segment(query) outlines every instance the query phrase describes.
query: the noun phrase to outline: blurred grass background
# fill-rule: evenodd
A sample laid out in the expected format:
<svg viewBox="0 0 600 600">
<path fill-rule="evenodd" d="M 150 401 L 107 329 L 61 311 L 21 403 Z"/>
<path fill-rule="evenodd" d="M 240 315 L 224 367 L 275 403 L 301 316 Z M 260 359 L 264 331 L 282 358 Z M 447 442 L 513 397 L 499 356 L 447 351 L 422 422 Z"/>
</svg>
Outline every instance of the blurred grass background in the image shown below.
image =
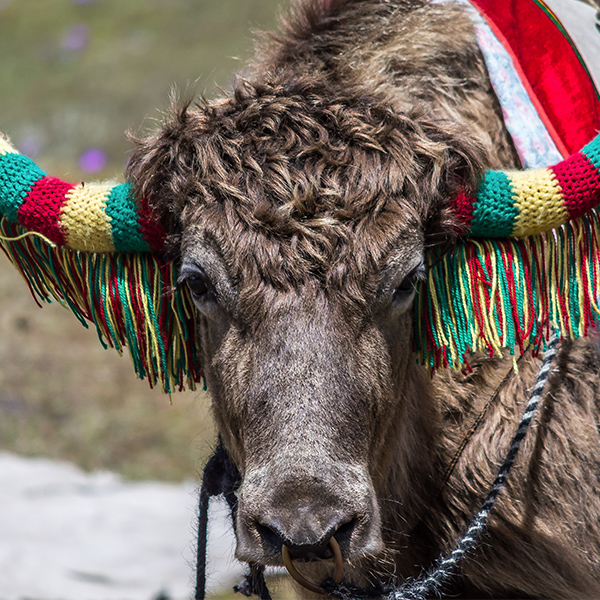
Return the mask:
<svg viewBox="0 0 600 600">
<path fill-rule="evenodd" d="M 251 54 L 253 29 L 270 29 L 274 25 L 281 0 L 0 0 L 0 130 L 50 174 L 72 181 L 121 178 L 130 145 L 123 132 L 150 125 L 167 106 L 171 88 L 212 97 L 228 86 L 233 72 L 240 69 Z M 210 452 L 215 437 L 207 399 L 203 392 L 174 393 L 172 399 L 135 378 L 129 357 L 101 348 L 94 331 L 82 328 L 72 314 L 55 304 L 38 309 L 20 277 L 0 254 L 0 449 L 73 461 L 85 469 L 111 469 L 133 479 L 148 478 L 175 481 L 196 476 Z"/>
</svg>

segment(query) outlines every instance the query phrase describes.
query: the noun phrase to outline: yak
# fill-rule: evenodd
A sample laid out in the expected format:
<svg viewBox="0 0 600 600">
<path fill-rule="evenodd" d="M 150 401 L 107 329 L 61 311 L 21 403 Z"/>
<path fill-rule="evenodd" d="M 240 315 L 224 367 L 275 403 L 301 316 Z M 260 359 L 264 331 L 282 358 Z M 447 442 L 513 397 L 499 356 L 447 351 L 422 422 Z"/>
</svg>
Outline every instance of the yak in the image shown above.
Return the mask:
<svg viewBox="0 0 600 600">
<path fill-rule="evenodd" d="M 464 3 L 423 0 L 295 0 L 277 32 L 264 36 L 251 63 L 233 82 L 231 92 L 214 101 L 176 101 L 158 129 L 139 135 L 126 173 L 138 197 L 145 197 L 169 233 L 169 253 L 180 265 L 180 282 L 190 290 L 198 315 L 197 337 L 219 437 L 240 474 L 236 516 L 237 558 L 259 565 L 281 565 L 284 545 L 314 581 L 331 573 L 330 539 L 337 540 L 344 560 L 344 582 L 361 587 L 378 582 L 399 583 L 417 574 L 453 547 L 484 498 L 507 451 L 541 360 L 527 349 L 517 358 L 472 354 L 468 371 L 440 369 L 433 374 L 415 360 L 412 341 L 414 288 L 425 275 L 428 250 L 452 250 L 459 229 L 448 201 L 462 189 L 474 189 L 485 169 L 520 167 Z M 600 598 L 600 359 L 594 339 L 561 342 L 541 408 L 476 550 L 466 559 L 448 594 L 462 598 Z"/>
</svg>

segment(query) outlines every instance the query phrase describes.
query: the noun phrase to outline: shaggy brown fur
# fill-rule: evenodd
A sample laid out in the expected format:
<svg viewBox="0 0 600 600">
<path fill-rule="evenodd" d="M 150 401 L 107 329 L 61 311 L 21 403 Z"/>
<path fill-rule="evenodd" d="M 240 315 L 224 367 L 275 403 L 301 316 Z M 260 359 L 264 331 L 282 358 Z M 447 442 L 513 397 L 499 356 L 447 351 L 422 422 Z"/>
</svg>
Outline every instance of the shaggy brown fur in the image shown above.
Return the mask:
<svg viewBox="0 0 600 600">
<path fill-rule="evenodd" d="M 401 581 L 449 550 L 482 500 L 506 451 L 540 361 L 525 354 L 515 375 L 511 360 L 473 357 L 470 375 L 439 373 L 431 380 L 412 357 L 410 308 L 414 281 L 423 275 L 423 254 L 430 245 L 451 245 L 458 230 L 446 204 L 460 186 L 473 187 L 484 168 L 518 165 L 469 22 L 460 5 L 419 0 L 307 0 L 296 2 L 280 33 L 265 40 L 246 76 L 237 81 L 231 96 L 210 104 L 176 107 L 162 129 L 139 141 L 127 173 L 138 195 L 147 198 L 170 232 L 174 256 L 182 261 L 182 278 L 194 293 L 201 323 L 198 335 L 220 435 L 244 477 L 239 493 L 238 554 L 242 559 L 279 565 L 282 542 L 309 558 L 324 557 L 327 537 L 335 534 L 349 563 L 345 577 L 359 584 L 374 580 Z M 468 560 L 453 593 L 466 598 L 600 598 L 600 507 L 599 358 L 592 344 L 586 341 L 564 345 L 542 409 L 477 554 Z M 489 408 L 451 473 L 447 470 L 463 438 L 492 396 Z"/>
</svg>

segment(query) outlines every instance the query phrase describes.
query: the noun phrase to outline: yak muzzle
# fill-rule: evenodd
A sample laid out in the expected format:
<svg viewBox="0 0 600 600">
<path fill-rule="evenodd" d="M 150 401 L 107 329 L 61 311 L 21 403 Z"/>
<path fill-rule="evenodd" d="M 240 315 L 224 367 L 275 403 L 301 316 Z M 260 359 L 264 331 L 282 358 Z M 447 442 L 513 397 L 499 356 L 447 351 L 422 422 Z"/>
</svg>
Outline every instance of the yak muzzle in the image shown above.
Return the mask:
<svg viewBox="0 0 600 600">
<path fill-rule="evenodd" d="M 286 479 L 278 481 L 262 470 L 253 473 L 249 471 L 238 493 L 237 556 L 240 560 L 278 566 L 283 563 L 282 553 L 286 554 L 290 561 L 312 562 L 317 561 L 340 561 L 335 555 L 338 549 L 344 561 L 355 561 L 365 556 L 378 554 L 384 548 L 381 537 L 379 509 L 370 479 L 365 471 L 353 467 L 343 476 L 337 468 L 328 472 L 322 468 L 320 474 L 289 470 Z"/>
</svg>

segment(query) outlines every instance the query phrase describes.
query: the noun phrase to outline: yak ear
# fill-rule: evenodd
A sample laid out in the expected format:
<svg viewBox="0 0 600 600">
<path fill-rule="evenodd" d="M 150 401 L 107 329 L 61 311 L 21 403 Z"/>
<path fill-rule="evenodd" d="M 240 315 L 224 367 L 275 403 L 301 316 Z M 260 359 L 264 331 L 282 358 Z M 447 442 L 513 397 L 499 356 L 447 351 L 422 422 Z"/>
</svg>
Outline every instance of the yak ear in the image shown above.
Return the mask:
<svg viewBox="0 0 600 600">
<path fill-rule="evenodd" d="M 10 260 L 26 280 L 35 299 L 50 301 L 54 299 L 72 311 L 84 326 L 91 320 L 104 347 L 112 346 L 120 353 L 128 347 L 137 376 L 148 379 L 150 386 L 160 385 L 165 392 L 188 387 L 193 389 L 201 377 L 195 342 L 194 310 L 186 289 L 176 289 L 176 266 L 163 258 L 165 231 L 153 218 L 145 202 L 136 201 L 129 184 L 69 183 L 47 175 L 30 159 L 18 153 L 8 140 L 0 136 L 0 245 Z"/>
<path fill-rule="evenodd" d="M 457 131 L 454 124 L 424 121 L 419 122 L 421 133 L 411 145 L 417 153 L 417 162 L 422 165 L 423 169 L 418 178 L 416 192 L 425 198 L 424 230 L 427 247 L 436 248 L 438 252 L 448 251 L 466 231 L 464 223 L 459 220 L 453 199 L 462 194 L 474 194 L 482 177 L 485 151 L 469 134 Z"/>
</svg>

